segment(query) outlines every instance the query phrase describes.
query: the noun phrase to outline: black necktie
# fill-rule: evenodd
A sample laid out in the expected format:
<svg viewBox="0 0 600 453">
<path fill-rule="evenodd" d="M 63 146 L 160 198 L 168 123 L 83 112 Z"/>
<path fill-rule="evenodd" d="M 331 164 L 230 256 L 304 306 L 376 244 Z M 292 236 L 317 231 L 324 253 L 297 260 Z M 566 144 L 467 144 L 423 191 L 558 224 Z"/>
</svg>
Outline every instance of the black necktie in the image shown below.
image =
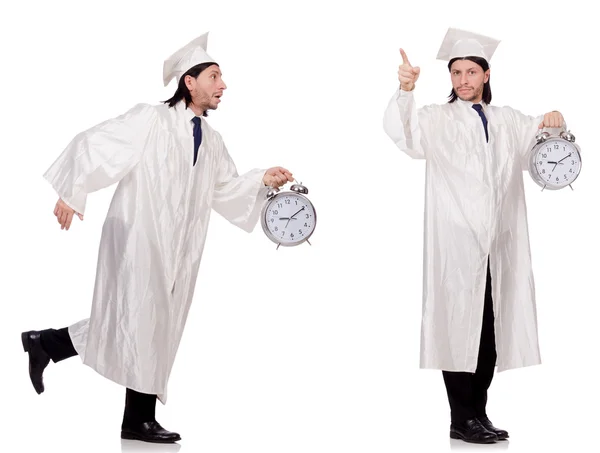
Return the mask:
<svg viewBox="0 0 600 453">
<path fill-rule="evenodd" d="M 486 142 L 489 141 L 488 135 L 487 120 L 483 111 L 482 106 L 481 104 L 473 104 L 473 108 L 477 111 L 482 120 L 485 131 L 486 137 Z"/>
<path fill-rule="evenodd" d="M 201 119 L 198 117 L 194 117 L 192 120 L 194 124 L 193 134 L 194 136 L 194 160 L 193 166 L 196 163 L 198 150 L 202 140 Z"/>
</svg>

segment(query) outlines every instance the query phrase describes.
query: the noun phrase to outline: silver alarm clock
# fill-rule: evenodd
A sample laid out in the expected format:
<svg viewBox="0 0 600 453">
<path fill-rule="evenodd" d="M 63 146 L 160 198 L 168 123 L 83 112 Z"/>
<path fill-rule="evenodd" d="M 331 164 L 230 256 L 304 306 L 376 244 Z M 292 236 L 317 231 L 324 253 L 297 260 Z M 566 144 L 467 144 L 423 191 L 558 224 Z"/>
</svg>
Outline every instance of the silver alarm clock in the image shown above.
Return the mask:
<svg viewBox="0 0 600 453">
<path fill-rule="evenodd" d="M 261 222 L 264 233 L 271 241 L 277 244 L 277 249 L 281 246 L 292 247 L 306 242 L 311 245 L 309 239 L 314 232 L 317 220 L 316 211 L 312 203 L 307 197 L 308 189 L 300 183 L 292 184 L 289 191 L 281 191 L 277 188 L 271 187 L 266 196 L 267 200 L 262 209 L 261 216 Z"/>
<path fill-rule="evenodd" d="M 575 142 L 575 136 L 568 131 L 563 130 L 557 135 L 551 134 L 545 131 L 540 131 L 536 136 L 536 143 L 530 151 L 529 166 L 529 173 L 533 180 L 544 189 L 559 190 L 569 186 L 573 189 L 571 185 L 579 176 L 581 169 L 581 161 L 580 148 Z"/>
</svg>

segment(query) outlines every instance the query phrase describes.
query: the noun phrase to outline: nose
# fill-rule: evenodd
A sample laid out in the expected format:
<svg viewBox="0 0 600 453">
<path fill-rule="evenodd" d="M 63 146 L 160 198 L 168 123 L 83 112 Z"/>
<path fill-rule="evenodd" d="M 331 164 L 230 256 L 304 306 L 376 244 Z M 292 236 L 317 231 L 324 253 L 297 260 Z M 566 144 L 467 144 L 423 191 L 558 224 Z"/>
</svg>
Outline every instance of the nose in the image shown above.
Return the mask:
<svg viewBox="0 0 600 453">
<path fill-rule="evenodd" d="M 221 78 L 221 89 L 223 90 L 227 89 L 227 86 L 223 80 Z"/>
<path fill-rule="evenodd" d="M 460 81 L 461 85 L 465 85 L 467 82 L 468 78 L 466 73 L 463 73 L 460 78 Z"/>
</svg>

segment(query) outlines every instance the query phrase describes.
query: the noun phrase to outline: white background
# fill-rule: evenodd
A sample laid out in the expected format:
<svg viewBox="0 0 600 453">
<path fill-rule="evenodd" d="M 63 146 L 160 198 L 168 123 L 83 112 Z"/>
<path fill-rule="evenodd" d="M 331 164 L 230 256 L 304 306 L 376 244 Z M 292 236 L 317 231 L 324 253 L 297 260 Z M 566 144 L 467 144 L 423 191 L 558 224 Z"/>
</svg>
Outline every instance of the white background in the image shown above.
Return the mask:
<svg viewBox="0 0 600 453">
<path fill-rule="evenodd" d="M 421 301 L 424 163 L 401 154 L 382 130 L 382 115 L 397 85 L 400 45 L 422 70 L 416 93 L 419 104 L 445 101 L 451 86 L 445 62 L 434 60 L 448 26 L 469 29 L 503 39 L 492 61 L 493 104 L 511 106 L 531 115 L 560 109 L 582 149 L 583 172 L 571 190 L 541 192 L 525 172 L 530 231 L 537 295 L 543 365 L 497 374 L 490 391 L 489 414 L 495 424 L 510 431 L 511 440 L 484 448 L 526 452 L 550 449 L 592 451 L 596 442 L 600 396 L 597 379 L 599 246 L 597 165 L 598 41 L 594 16 L 581 2 L 360 2 L 261 2 L 199 1 L 141 2 L 107 1 L 3 2 L 0 29 L 1 81 L 2 284 L 0 452 L 42 451 L 83 452 L 155 451 L 210 452 L 425 452 L 483 448 L 448 440 L 449 409 L 440 371 L 418 369 Z M 249 235 L 213 215 L 194 302 L 170 383 L 168 405 L 157 404 L 158 421 L 182 435 L 181 447 L 120 442 L 119 434 L 125 391 L 81 364 L 77 357 L 46 368 L 46 392 L 38 397 L 30 384 L 19 335 L 23 330 L 64 327 L 89 315 L 100 231 L 114 187 L 89 196 L 85 221 L 75 220 L 70 231 L 61 231 L 52 213 L 57 197 L 41 176 L 75 134 L 142 102 L 157 103 L 171 96 L 175 85 L 162 86 L 162 61 L 175 50 L 209 29 L 209 53 L 219 61 L 229 90 L 208 120 L 221 132 L 241 173 L 254 167 L 286 166 L 308 187 L 319 217 L 311 245 L 276 250 L 258 227 Z"/>
</svg>

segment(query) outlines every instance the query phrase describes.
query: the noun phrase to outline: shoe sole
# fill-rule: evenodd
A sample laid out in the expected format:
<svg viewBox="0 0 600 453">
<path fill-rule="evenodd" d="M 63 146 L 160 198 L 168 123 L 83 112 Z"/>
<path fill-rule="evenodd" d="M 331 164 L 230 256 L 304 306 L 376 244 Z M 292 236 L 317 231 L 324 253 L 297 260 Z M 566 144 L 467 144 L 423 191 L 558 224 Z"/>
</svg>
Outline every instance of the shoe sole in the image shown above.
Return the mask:
<svg viewBox="0 0 600 453">
<path fill-rule="evenodd" d="M 465 442 L 471 443 L 486 444 L 495 443 L 498 439 L 478 440 L 473 440 L 467 439 L 463 436 L 459 434 L 454 432 L 450 432 L 450 438 L 455 439 L 461 440 Z"/>
<path fill-rule="evenodd" d="M 171 440 L 153 439 L 150 439 L 133 433 L 125 432 L 121 432 L 121 439 L 142 441 L 152 443 L 174 443 L 181 440 L 181 437 L 176 438 Z"/>
</svg>

